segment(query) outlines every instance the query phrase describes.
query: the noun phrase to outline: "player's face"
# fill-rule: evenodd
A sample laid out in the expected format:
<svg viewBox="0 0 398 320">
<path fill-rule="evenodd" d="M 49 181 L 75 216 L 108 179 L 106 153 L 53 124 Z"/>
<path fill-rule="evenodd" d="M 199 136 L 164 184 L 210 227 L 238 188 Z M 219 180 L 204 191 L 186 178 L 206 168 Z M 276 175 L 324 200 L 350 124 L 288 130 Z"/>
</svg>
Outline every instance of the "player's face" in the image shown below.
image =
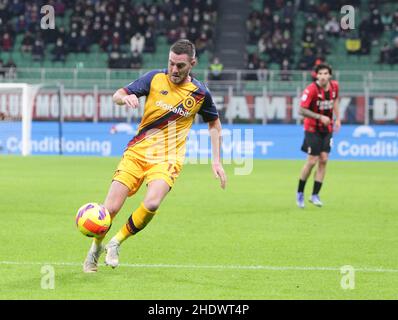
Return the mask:
<svg viewBox="0 0 398 320">
<path fill-rule="evenodd" d="M 317 75 L 317 79 L 320 86 L 325 87 L 328 83 L 331 77 L 331 76 L 328 69 L 322 69 L 318 71 Z"/>
<path fill-rule="evenodd" d="M 175 84 L 179 84 L 184 82 L 187 78 L 192 68 L 195 63 L 195 59 L 190 59 L 187 54 L 182 54 L 178 55 L 171 51 L 169 55 L 168 70 L 168 74 L 170 81 Z"/>
</svg>

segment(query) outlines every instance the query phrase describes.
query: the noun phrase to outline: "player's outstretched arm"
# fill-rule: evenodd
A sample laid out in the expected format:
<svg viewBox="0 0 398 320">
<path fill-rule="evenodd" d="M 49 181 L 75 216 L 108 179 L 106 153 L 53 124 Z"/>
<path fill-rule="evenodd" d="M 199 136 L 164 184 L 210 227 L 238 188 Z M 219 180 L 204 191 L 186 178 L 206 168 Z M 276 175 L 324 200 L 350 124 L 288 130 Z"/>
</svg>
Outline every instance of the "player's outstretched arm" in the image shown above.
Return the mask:
<svg viewBox="0 0 398 320">
<path fill-rule="evenodd" d="M 139 101 L 136 95 L 132 94 L 129 95 L 122 87 L 115 92 L 113 96 L 113 100 L 116 104 L 121 105 L 126 105 L 133 108 L 137 108 L 139 105 Z"/>
<path fill-rule="evenodd" d="M 220 179 L 220 185 L 222 189 L 225 189 L 227 178 L 221 163 L 221 153 L 222 133 L 222 129 L 220 119 L 213 120 L 208 123 L 209 128 L 209 132 L 211 140 L 212 150 L 212 166 L 213 172 L 216 178 Z"/>
</svg>

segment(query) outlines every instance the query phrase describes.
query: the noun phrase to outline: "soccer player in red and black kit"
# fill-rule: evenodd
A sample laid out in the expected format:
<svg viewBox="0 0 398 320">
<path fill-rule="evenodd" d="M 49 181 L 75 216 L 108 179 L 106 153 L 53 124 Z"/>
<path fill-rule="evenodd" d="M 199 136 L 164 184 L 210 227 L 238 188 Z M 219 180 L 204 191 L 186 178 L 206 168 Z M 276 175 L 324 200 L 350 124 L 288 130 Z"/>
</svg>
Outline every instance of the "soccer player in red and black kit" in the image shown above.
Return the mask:
<svg viewBox="0 0 398 320">
<path fill-rule="evenodd" d="M 333 131 L 338 131 L 341 126 L 338 98 L 339 96 L 339 85 L 337 81 L 331 80 L 332 72 L 332 68 L 326 64 L 322 63 L 315 66 L 316 81 L 307 86 L 302 95 L 299 113 L 304 117 L 304 127 L 305 135 L 303 144 L 301 149 L 308 154 L 307 160 L 301 172 L 297 194 L 296 203 L 300 208 L 304 208 L 304 188 L 309 175 L 316 164 L 317 168 L 314 177 L 314 185 L 310 202 L 319 207 L 323 205 L 319 197 L 319 193 L 325 176 L 328 157 L 331 148 Z M 335 115 L 335 120 L 332 119 Z"/>
</svg>

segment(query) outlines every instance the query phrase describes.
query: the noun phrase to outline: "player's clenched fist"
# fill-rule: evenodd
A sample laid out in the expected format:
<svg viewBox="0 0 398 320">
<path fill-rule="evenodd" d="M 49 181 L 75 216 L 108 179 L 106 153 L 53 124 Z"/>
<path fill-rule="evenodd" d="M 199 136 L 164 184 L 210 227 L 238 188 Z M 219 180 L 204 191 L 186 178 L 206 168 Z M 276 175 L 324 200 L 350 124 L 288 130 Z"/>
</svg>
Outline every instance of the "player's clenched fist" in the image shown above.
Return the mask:
<svg viewBox="0 0 398 320">
<path fill-rule="evenodd" d="M 132 94 L 130 95 L 124 96 L 122 99 L 123 103 L 128 106 L 133 108 L 137 108 L 139 105 L 139 101 L 136 95 Z"/>
</svg>

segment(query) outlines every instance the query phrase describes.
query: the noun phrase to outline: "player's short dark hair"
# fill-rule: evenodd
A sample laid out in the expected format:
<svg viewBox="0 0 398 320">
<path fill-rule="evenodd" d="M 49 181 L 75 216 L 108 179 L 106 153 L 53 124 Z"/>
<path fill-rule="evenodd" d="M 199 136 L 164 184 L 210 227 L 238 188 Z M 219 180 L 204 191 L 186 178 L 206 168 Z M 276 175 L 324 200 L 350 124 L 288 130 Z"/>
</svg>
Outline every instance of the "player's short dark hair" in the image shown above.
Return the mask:
<svg viewBox="0 0 398 320">
<path fill-rule="evenodd" d="M 196 53 L 195 45 L 190 41 L 186 39 L 179 39 L 171 46 L 170 51 L 178 55 L 183 54 L 187 54 L 191 59 L 195 57 Z"/>
<path fill-rule="evenodd" d="M 321 70 L 326 69 L 328 70 L 330 75 L 332 75 L 332 68 L 329 64 L 325 63 L 321 63 L 317 65 L 316 65 L 314 69 L 314 70 L 316 74 Z"/>
</svg>

